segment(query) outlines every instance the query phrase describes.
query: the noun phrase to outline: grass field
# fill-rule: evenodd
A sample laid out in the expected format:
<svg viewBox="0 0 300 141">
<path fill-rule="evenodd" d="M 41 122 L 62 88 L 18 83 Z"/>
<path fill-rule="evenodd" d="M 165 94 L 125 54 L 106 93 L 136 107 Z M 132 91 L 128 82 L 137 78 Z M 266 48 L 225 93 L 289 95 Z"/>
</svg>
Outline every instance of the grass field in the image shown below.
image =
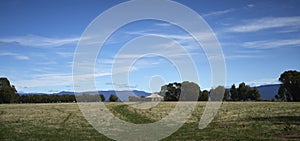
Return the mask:
<svg viewBox="0 0 300 141">
<path fill-rule="evenodd" d="M 206 128 L 202 130 L 198 129 L 198 124 L 201 115 L 205 107 L 205 103 L 198 103 L 198 104 L 189 121 L 182 126 L 179 130 L 164 140 L 300 140 L 300 103 L 258 102 L 224 102 L 219 110 L 217 115 L 211 124 Z M 99 133 L 85 120 L 76 103 L 62 103 L 60 104 L 4 104 L 0 105 L 0 140 L 77 140 L 111 140 Z M 149 123 L 159 120 L 168 114 L 170 110 L 174 107 L 176 103 L 172 103 L 164 102 L 150 109 L 144 110 L 135 109 L 122 103 L 106 103 L 106 105 L 115 115 L 124 120 L 134 123 Z"/>
</svg>

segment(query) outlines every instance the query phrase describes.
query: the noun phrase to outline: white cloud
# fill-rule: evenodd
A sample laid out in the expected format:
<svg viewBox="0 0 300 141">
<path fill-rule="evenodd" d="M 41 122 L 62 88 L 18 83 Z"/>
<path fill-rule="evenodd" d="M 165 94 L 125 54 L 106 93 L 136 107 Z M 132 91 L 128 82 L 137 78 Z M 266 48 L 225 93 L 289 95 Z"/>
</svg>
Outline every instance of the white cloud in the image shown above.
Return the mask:
<svg viewBox="0 0 300 141">
<path fill-rule="evenodd" d="M 34 63 L 37 65 L 48 65 L 46 66 L 50 65 L 59 64 L 55 61 L 51 60 L 52 61 L 46 61 L 38 62 Z"/>
<path fill-rule="evenodd" d="M 300 39 L 290 39 L 288 40 L 268 40 L 260 41 L 246 42 L 241 45 L 244 47 L 249 48 L 266 49 L 275 48 L 284 47 L 293 46 L 291 47 L 300 46 Z"/>
<path fill-rule="evenodd" d="M 4 38 L 0 38 L 0 42 L 3 44 L 18 44 L 23 46 L 38 47 L 55 47 L 64 45 L 69 44 L 75 43 L 81 39 L 77 37 L 71 38 L 52 38 L 39 36 L 33 35 L 25 35 L 27 36 L 10 37 Z"/>
<path fill-rule="evenodd" d="M 16 85 L 20 86 L 33 87 L 44 87 L 57 86 L 61 86 L 72 85 L 73 83 L 73 78 L 72 74 L 58 74 L 54 73 L 52 74 L 38 74 L 33 76 L 32 79 L 20 80 L 16 81 Z M 110 73 L 94 73 L 96 74 L 91 74 L 79 75 L 78 78 L 82 78 L 83 80 L 86 78 L 94 77 L 99 77 L 103 76 L 110 75 Z"/>
<path fill-rule="evenodd" d="M 127 32 L 127 34 L 143 36 L 148 35 L 156 36 L 164 38 L 168 38 L 169 39 L 174 40 L 177 42 L 186 49 L 190 51 L 194 50 L 195 49 L 200 49 L 198 43 L 197 45 L 197 40 L 194 39 L 193 36 L 192 36 L 188 34 L 172 34 L 160 33 L 156 33 L 148 31 L 137 31 L 135 32 Z M 210 46 L 212 44 L 214 44 L 214 40 L 212 40 L 213 36 L 213 34 L 203 32 L 205 33 L 194 33 L 192 34 L 196 36 L 194 37 L 200 39 L 200 43 L 205 43 Z M 173 46 L 174 44 L 170 43 L 169 46 Z M 217 34 L 218 33 L 214 33 L 216 37 Z"/>
<path fill-rule="evenodd" d="M 239 25 L 229 28 L 230 33 L 231 32 L 254 32 L 268 29 L 277 28 L 284 28 L 282 27 L 289 28 L 300 28 L 300 16 L 297 16 L 293 17 L 267 17 L 256 19 L 248 20 L 243 22 L 242 25 Z"/>
<path fill-rule="evenodd" d="M 155 26 L 168 27 L 173 25 L 169 23 L 158 23 L 154 25 L 157 25 Z"/>
<path fill-rule="evenodd" d="M 252 8 L 256 5 L 252 4 L 248 4 L 247 6 L 248 8 Z"/>
<path fill-rule="evenodd" d="M 143 56 L 140 56 L 146 53 L 145 52 L 160 55 L 166 57 L 170 60 L 175 62 L 179 64 L 183 64 L 187 61 L 189 61 L 189 57 L 201 56 L 205 57 L 202 49 L 194 38 L 188 34 L 184 33 L 162 33 L 154 31 L 150 31 L 146 30 L 145 31 L 141 30 L 142 31 L 125 32 L 130 35 L 133 35 L 141 37 L 144 36 L 150 36 L 159 37 L 171 40 L 167 41 L 159 42 L 162 40 L 156 40 L 144 42 L 138 45 L 136 44 L 129 50 L 126 49 L 126 51 L 118 55 L 115 59 L 120 60 L 114 64 L 115 70 L 121 73 L 130 71 L 134 71 L 147 68 L 150 66 L 154 67 L 158 66 L 162 66 L 161 62 L 165 62 L 163 61 L 155 60 L 155 64 L 148 60 L 143 60 L 143 62 L 136 64 L 131 68 L 127 65 L 131 65 L 133 62 L 132 58 L 139 58 Z M 206 44 L 204 45 L 210 46 L 215 45 L 214 40 L 210 39 L 213 38 L 213 34 L 205 33 L 192 33 L 198 38 L 200 38 L 200 42 Z M 209 54 L 210 57 L 209 60 L 216 59 L 224 59 L 223 56 L 214 57 L 212 53 Z M 114 63 L 111 61 L 103 60 L 102 63 L 107 62 Z M 209 52 L 213 52 L 210 48 L 206 48 Z"/>
<path fill-rule="evenodd" d="M 179 46 L 175 42 L 163 40 L 162 42 L 155 40 L 151 40 L 146 42 L 132 44 L 126 48 L 122 48 L 120 52 L 113 58 L 100 59 L 96 61 L 103 70 L 104 67 L 109 68 L 113 68 L 114 74 L 119 73 L 126 73 L 143 69 L 153 68 L 160 67 L 168 60 L 174 61 L 175 62 L 185 64 L 190 54 L 191 56 L 200 54 L 197 52 L 189 52 Z M 188 38 L 184 36 L 182 37 L 180 35 L 176 36 L 175 35 L 173 37 L 180 38 Z M 160 36 L 160 34 L 158 34 L 154 36 Z M 144 48 L 140 48 L 141 45 Z M 168 35 L 161 35 L 166 36 Z"/>
<path fill-rule="evenodd" d="M 148 35 L 157 36 L 165 38 L 169 38 L 177 40 L 189 40 L 193 39 L 192 36 L 187 35 L 173 34 L 169 34 L 155 33 L 148 31 L 137 31 L 133 32 L 126 32 L 127 34 L 136 35 L 143 36 Z"/>
<path fill-rule="evenodd" d="M 277 78 L 263 78 L 265 79 L 260 79 L 251 81 L 245 82 L 247 85 L 254 86 L 268 85 L 271 84 L 280 84 L 280 83 Z"/>
<path fill-rule="evenodd" d="M 153 68 L 158 66 L 161 65 L 162 61 L 162 59 L 153 56 L 153 58 L 145 57 L 147 58 L 142 57 L 138 54 L 123 54 L 114 59 L 108 59 L 105 61 L 99 62 L 99 66 L 97 66 L 96 71 L 97 72 L 103 71 L 103 68 L 106 67 L 104 70 L 107 70 L 107 72 L 114 70 L 113 72 L 114 74 L 125 73 L 136 71 L 142 69 L 149 68 Z M 137 60 L 133 59 L 135 58 L 139 58 Z"/>
<path fill-rule="evenodd" d="M 117 86 L 119 88 L 127 88 L 125 89 L 133 88 L 137 88 L 137 85 L 132 85 L 124 84 L 114 83 L 108 82 L 104 84 L 106 85 Z"/>
<path fill-rule="evenodd" d="M 60 56 L 65 58 L 72 57 L 74 56 L 74 52 L 56 52 L 56 54 L 58 54 Z"/>
<path fill-rule="evenodd" d="M 32 79 L 29 79 L 16 81 L 16 85 L 24 86 L 29 87 L 33 87 L 50 86 L 59 86 L 70 85 L 72 80 L 72 76 L 68 74 L 40 74 L 38 75 L 34 75 Z"/>
<path fill-rule="evenodd" d="M 15 53 L 9 52 L 2 52 L 1 54 L 0 52 L 0 56 L 10 56 L 15 58 L 19 60 L 27 60 L 30 58 L 27 56 Z"/>
<path fill-rule="evenodd" d="M 257 58 L 262 56 L 252 55 L 240 54 L 238 55 L 224 55 L 224 56 L 226 59 L 227 60 L 242 59 L 253 58 Z"/>
<path fill-rule="evenodd" d="M 280 81 L 279 83 L 278 78 L 261 78 L 263 79 L 259 79 L 247 81 L 240 81 L 232 84 L 236 84 L 235 85 L 237 88 L 239 84 L 243 82 L 247 85 L 251 86 L 252 87 L 256 87 L 264 85 L 280 84 Z M 231 86 L 230 84 L 229 86 L 225 86 L 228 88 L 232 87 Z"/>
<path fill-rule="evenodd" d="M 218 11 L 210 12 L 212 13 L 203 14 L 204 17 L 213 16 L 218 16 L 222 15 L 235 11 L 235 9 L 225 9 L 227 10 Z"/>
</svg>

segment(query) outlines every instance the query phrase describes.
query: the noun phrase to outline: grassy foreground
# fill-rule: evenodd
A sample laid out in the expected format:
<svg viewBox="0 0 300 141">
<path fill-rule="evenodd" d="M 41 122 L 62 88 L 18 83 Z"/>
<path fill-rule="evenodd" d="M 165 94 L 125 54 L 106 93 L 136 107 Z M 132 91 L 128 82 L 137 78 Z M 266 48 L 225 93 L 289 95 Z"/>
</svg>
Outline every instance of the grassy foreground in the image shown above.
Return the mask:
<svg viewBox="0 0 300 141">
<path fill-rule="evenodd" d="M 199 102 L 189 121 L 182 126 L 179 130 L 164 140 L 300 140 L 300 103 L 268 102 L 227 102 L 223 103 L 212 123 L 206 128 L 202 130 L 198 130 L 198 124 L 201 115 L 205 107 L 206 102 Z M 76 103 L 70 103 L 68 104 L 7 104 L 0 105 L 0 140 L 88 140 L 111 140 L 99 133 L 85 120 Z M 159 120 L 168 114 L 177 103 L 172 103 L 164 102 L 152 108 L 145 110 L 141 110 L 133 108 L 122 103 L 106 103 L 106 105 L 115 115 L 124 120 L 134 123 L 149 123 Z"/>
</svg>

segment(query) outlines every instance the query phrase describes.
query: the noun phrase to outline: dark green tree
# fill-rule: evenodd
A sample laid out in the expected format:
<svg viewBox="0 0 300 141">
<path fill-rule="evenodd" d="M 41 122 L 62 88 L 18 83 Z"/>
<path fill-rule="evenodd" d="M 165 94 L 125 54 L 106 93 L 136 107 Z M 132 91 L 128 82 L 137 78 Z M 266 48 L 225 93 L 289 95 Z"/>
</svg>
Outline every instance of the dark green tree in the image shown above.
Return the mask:
<svg viewBox="0 0 300 141">
<path fill-rule="evenodd" d="M 275 94 L 275 98 L 280 101 L 288 101 L 288 98 L 291 98 L 286 96 L 286 89 L 281 85 L 278 90 L 278 92 L 276 96 Z M 290 102 L 290 99 L 289 100 Z"/>
<path fill-rule="evenodd" d="M 42 95 L 36 94 L 28 94 L 24 95 L 21 95 L 19 101 L 19 102 L 24 103 L 49 103 L 66 102 L 76 102 L 76 99 L 74 95 L 66 94 L 59 95 L 57 94 L 40 94 Z"/>
<path fill-rule="evenodd" d="M 105 96 L 102 94 L 99 95 L 102 102 L 105 101 Z"/>
<path fill-rule="evenodd" d="M 118 98 L 115 94 L 111 94 L 109 98 L 109 101 L 112 102 L 117 102 L 118 100 Z"/>
<path fill-rule="evenodd" d="M 0 78 L 0 103 L 15 103 L 19 101 L 19 94 L 18 96 L 17 91 L 14 85 L 10 85 L 10 83 L 8 79 L 6 78 Z"/>
<path fill-rule="evenodd" d="M 180 96 L 181 90 L 181 83 L 173 82 L 175 83 L 170 83 L 161 87 L 161 92 L 160 92 L 163 96 L 164 94 L 164 101 L 178 101 Z"/>
<path fill-rule="evenodd" d="M 204 91 L 200 91 L 199 94 L 198 101 L 208 101 L 209 93 L 209 91 L 205 90 Z"/>
<path fill-rule="evenodd" d="M 178 101 L 179 99 L 183 101 L 196 101 L 198 100 L 198 96 L 200 91 L 200 87 L 196 83 L 187 81 L 185 81 L 181 83 L 173 82 L 175 83 L 170 83 L 161 87 L 160 95 L 164 95 L 164 101 Z"/>
<path fill-rule="evenodd" d="M 228 101 L 230 97 L 230 94 L 228 89 L 225 89 L 223 100 L 224 101 Z"/>
<path fill-rule="evenodd" d="M 280 89 L 279 89 L 277 97 L 280 99 L 282 99 L 288 101 L 295 101 L 299 102 L 300 100 L 300 72 L 293 70 L 288 70 L 290 71 L 286 71 L 280 75 L 279 81 L 282 82 Z"/>
<path fill-rule="evenodd" d="M 250 95 L 250 99 L 254 101 L 258 101 L 261 100 L 261 96 L 257 88 L 255 86 L 250 92 L 249 97 Z"/>
<path fill-rule="evenodd" d="M 246 101 L 250 99 L 251 91 L 252 90 L 250 86 L 246 85 L 243 81 L 241 84 L 240 82 L 238 89 L 237 89 L 239 100 L 241 100 Z"/>
<path fill-rule="evenodd" d="M 237 90 L 235 84 L 234 84 L 231 86 L 230 93 L 231 100 L 235 101 L 239 101 L 239 98 Z"/>
</svg>

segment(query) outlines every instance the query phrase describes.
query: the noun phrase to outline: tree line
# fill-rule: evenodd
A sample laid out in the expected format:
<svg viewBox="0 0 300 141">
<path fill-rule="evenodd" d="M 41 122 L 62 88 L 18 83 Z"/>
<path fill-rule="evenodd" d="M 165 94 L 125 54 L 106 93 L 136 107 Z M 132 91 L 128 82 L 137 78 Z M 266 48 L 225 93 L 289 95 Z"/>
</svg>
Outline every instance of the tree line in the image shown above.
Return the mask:
<svg viewBox="0 0 300 141">
<path fill-rule="evenodd" d="M 181 83 L 173 82 L 175 83 L 170 83 L 161 87 L 160 95 L 164 96 L 164 101 L 221 101 L 219 100 L 228 101 L 257 101 L 261 100 L 259 91 L 255 87 L 253 88 L 243 82 L 236 87 L 234 83 L 231 88 L 227 89 L 223 86 L 219 86 L 215 88 L 209 90 L 205 90 L 201 91 L 199 85 L 193 82 L 185 81 Z M 34 94 L 19 95 L 14 85 L 11 85 L 7 78 L 0 78 L 0 103 L 45 103 L 68 102 L 97 102 L 106 100 L 105 96 L 102 94 L 93 95 L 86 93 L 74 96 L 75 95 L 64 94 L 60 95 L 56 94 L 44 94 L 40 95 Z M 300 72 L 293 70 L 289 70 L 281 74 L 279 80 L 281 84 L 277 94 L 276 93 L 275 97 L 277 101 L 300 101 Z M 118 97 L 114 94 L 111 94 L 107 101 L 114 102 L 118 101 Z M 138 101 L 146 97 L 139 98 L 133 97 L 129 97 L 129 101 Z"/>
<path fill-rule="evenodd" d="M 209 91 L 205 90 L 201 91 L 199 86 L 196 83 L 185 81 L 181 83 L 176 82 L 172 83 L 170 83 L 161 87 L 161 89 L 160 94 L 164 96 L 164 100 L 167 101 L 176 101 L 180 100 L 185 101 L 221 101 L 219 100 L 226 101 L 257 101 L 261 99 L 260 94 L 257 88 L 251 88 L 248 84 L 247 86 L 244 82 L 240 83 L 238 88 L 237 89 L 234 83 L 231 88 L 227 89 L 223 86 L 219 86 L 215 88 L 210 89 Z M 186 90 L 184 89 L 189 89 L 187 90 L 191 92 L 185 92 Z M 190 99 L 187 97 L 193 98 L 195 98 L 194 99 Z"/>
<path fill-rule="evenodd" d="M 90 94 L 86 93 L 75 96 L 76 95 L 66 94 L 59 94 L 61 95 L 55 94 L 26 94 L 20 95 L 16 93 L 12 101 L 12 97 L 1 97 L 0 99 L 0 103 L 63 103 L 78 102 L 76 101 L 83 102 L 102 102 L 106 100 L 104 95 L 102 94 Z M 111 94 L 108 100 L 108 101 L 113 102 L 114 102 L 118 101 L 118 97 L 114 94 Z"/>
<path fill-rule="evenodd" d="M 7 78 L 0 78 L 0 103 L 51 103 L 72 102 L 78 102 L 76 101 L 85 102 L 95 102 L 104 101 L 106 100 L 104 95 L 102 94 L 96 94 L 96 95 L 85 93 L 76 95 L 76 98 L 75 95 L 65 94 L 25 94 L 19 95 L 14 85 L 13 84 L 12 86 Z M 113 102 L 114 102 L 118 101 L 118 97 L 114 94 L 111 94 L 108 100 L 108 101 Z"/>
</svg>

